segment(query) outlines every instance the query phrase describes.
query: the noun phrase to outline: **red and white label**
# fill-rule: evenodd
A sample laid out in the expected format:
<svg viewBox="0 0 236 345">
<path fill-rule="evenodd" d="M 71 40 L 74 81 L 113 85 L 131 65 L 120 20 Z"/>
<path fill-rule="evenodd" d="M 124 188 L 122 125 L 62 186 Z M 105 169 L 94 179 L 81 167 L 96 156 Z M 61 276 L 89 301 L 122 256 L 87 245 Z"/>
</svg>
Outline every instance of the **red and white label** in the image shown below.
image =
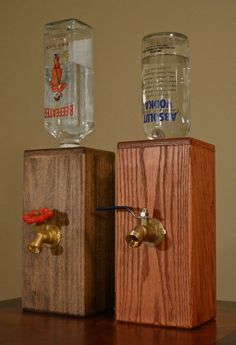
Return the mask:
<svg viewBox="0 0 236 345">
<path fill-rule="evenodd" d="M 66 117 L 73 116 L 74 114 L 74 106 L 75 105 L 71 104 L 70 105 L 58 108 L 45 108 L 45 118 L 51 118 Z"/>
</svg>

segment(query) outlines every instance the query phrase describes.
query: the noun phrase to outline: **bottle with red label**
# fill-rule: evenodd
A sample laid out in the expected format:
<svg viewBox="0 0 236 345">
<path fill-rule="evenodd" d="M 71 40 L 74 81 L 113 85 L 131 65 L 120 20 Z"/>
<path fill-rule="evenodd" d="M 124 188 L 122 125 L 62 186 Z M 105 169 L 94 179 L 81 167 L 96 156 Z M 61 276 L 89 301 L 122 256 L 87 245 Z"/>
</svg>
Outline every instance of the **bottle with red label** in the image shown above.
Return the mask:
<svg viewBox="0 0 236 345">
<path fill-rule="evenodd" d="M 75 19 L 68 19 L 46 24 L 44 32 L 45 56 L 45 77 L 44 100 L 44 108 L 45 128 L 59 141 L 60 147 L 75 147 L 80 145 L 80 141 L 92 131 L 94 126 L 94 103 L 93 78 L 92 27 Z"/>
</svg>

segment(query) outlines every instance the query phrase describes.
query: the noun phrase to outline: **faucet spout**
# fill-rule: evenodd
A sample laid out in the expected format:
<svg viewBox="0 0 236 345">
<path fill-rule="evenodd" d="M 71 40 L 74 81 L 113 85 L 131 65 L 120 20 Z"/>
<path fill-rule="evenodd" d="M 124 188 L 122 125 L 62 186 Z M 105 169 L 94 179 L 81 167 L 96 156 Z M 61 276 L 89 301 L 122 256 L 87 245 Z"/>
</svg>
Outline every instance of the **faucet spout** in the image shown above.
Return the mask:
<svg viewBox="0 0 236 345">
<path fill-rule="evenodd" d="M 40 225 L 36 225 L 35 228 L 36 235 L 33 241 L 28 245 L 28 249 L 31 253 L 38 254 L 42 251 L 43 247 L 43 245 L 47 245 L 53 248 L 57 247 L 59 245 L 61 238 L 61 236 L 59 228 L 55 225 L 42 224 Z"/>
<path fill-rule="evenodd" d="M 164 238 L 166 231 L 160 221 L 154 218 L 141 218 L 141 224 L 138 224 L 126 237 L 126 242 L 127 242 L 129 246 L 134 247 L 132 248 L 138 247 L 143 243 L 149 246 L 156 246 L 160 244 Z"/>
</svg>

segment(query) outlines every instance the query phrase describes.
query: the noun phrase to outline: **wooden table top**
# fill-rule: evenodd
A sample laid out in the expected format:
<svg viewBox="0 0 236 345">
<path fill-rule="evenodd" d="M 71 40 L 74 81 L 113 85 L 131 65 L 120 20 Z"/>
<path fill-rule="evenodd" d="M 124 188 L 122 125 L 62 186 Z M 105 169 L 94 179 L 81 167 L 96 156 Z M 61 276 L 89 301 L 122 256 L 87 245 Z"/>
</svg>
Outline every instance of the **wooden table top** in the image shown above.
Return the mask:
<svg viewBox="0 0 236 345">
<path fill-rule="evenodd" d="M 221 345 L 236 345 L 236 302 L 217 302 L 218 309 L 217 319 L 209 322 L 204 325 L 192 330 L 188 330 L 141 325 L 115 322 L 113 312 L 108 312 L 91 317 L 83 318 L 38 313 L 22 312 L 20 299 L 11 300 L 0 302 L 0 345 L 35 345 L 39 344 L 48 345 L 141 345 L 210 345 L 214 344 Z"/>
</svg>

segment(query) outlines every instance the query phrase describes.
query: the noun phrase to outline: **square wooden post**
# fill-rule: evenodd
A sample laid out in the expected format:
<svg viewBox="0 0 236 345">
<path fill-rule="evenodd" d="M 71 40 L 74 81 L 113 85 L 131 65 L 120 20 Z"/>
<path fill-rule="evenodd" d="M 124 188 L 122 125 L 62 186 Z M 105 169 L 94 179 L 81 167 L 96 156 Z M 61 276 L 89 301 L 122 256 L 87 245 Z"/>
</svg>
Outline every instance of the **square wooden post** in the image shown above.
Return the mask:
<svg viewBox="0 0 236 345">
<path fill-rule="evenodd" d="M 84 316 L 113 307 L 114 297 L 114 217 L 112 213 L 100 214 L 96 212 L 96 206 L 110 205 L 114 204 L 114 153 L 86 148 L 75 148 L 71 149 L 57 149 L 26 151 L 24 155 L 24 213 L 42 207 L 46 207 L 67 213 L 69 224 L 61 228 L 62 237 L 60 250 L 55 252 L 45 246 L 40 254 L 33 254 L 28 251 L 27 247 L 34 237 L 31 225 L 24 224 L 23 231 L 23 276 L 22 299 L 23 309 L 78 315 Z"/>
<path fill-rule="evenodd" d="M 159 247 L 148 247 L 143 244 L 136 248 L 129 247 L 125 240 L 126 234 L 136 226 L 138 221 L 128 213 L 117 211 L 116 241 L 116 319 L 122 321 L 188 328 L 197 326 L 215 317 L 216 313 L 216 259 L 215 236 L 215 163 L 214 146 L 192 138 L 180 138 L 151 141 L 143 141 L 120 143 L 118 147 L 117 182 L 117 204 L 142 208 L 147 207 L 150 215 L 160 220 L 166 229 L 167 235 Z"/>
</svg>

